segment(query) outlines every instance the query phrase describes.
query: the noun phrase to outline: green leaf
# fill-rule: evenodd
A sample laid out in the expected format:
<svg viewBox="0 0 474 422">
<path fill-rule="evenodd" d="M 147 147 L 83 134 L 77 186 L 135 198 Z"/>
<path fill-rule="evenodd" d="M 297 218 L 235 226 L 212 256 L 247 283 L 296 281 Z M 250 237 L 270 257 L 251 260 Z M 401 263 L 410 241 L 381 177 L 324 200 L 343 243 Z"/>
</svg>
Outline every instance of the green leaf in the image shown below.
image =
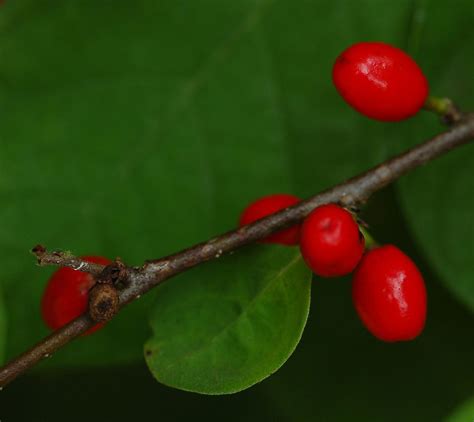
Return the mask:
<svg viewBox="0 0 474 422">
<path fill-rule="evenodd" d="M 382 139 L 387 126 L 366 120 L 345 105 L 332 86 L 330 77 L 333 60 L 346 45 L 360 39 L 378 39 L 400 44 L 412 1 L 404 0 L 382 9 L 376 0 L 332 2 L 323 8 L 318 2 L 255 0 L 182 2 L 171 0 L 104 1 L 88 0 L 41 1 L 14 0 L 3 4 L 0 16 L 0 177 L 1 277 L 5 282 L 6 307 L 9 321 L 8 356 L 18 354 L 47 333 L 39 314 L 39 301 L 51 269 L 37 269 L 27 251 L 38 243 L 79 253 L 121 257 L 132 265 L 167 254 L 234 227 L 244 204 L 264 194 L 284 191 L 306 196 L 353 175 L 384 158 L 387 149 Z M 138 360 L 148 333 L 146 320 L 148 297 L 128 307 L 102 331 L 76 341 L 42 365 L 108 365 Z"/>
<path fill-rule="evenodd" d="M 148 366 L 158 381 L 180 389 L 207 394 L 225 394 L 240 391 L 264 379 L 277 370 L 291 355 L 300 339 L 308 316 L 310 300 L 311 274 L 303 262 L 298 250 L 280 246 L 256 246 L 196 269 L 160 287 L 151 318 L 151 324 L 154 334 L 145 346 L 145 355 Z"/>
<path fill-rule="evenodd" d="M 455 409 L 455 410 L 446 420 L 446 422 L 472 422 L 474 419 L 474 396 L 467 400 Z"/>
<path fill-rule="evenodd" d="M 399 183 L 402 202 L 410 225 L 429 261 L 438 272 L 444 282 L 458 298 L 474 310 L 474 211 L 474 142 L 450 153 L 409 175 Z M 431 6 L 423 11 L 427 25 L 436 23 L 436 31 L 424 31 L 420 41 L 419 50 L 434 94 L 450 97 L 466 110 L 474 110 L 474 100 L 472 93 L 474 82 L 474 33 L 469 30 L 474 19 L 474 9 L 470 0 L 464 0 L 456 3 L 456 8 L 442 7 L 443 1 L 431 2 Z M 425 123 L 420 118 L 420 124 L 410 132 L 410 139 L 424 139 L 442 129 Z"/>
</svg>

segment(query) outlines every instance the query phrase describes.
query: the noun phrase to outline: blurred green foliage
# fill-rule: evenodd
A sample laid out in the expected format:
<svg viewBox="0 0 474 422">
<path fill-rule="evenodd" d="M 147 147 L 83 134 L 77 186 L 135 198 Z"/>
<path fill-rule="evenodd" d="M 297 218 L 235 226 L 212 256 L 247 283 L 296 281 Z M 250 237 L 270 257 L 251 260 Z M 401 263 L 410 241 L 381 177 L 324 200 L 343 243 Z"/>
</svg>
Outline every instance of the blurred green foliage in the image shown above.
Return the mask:
<svg viewBox="0 0 474 422">
<path fill-rule="evenodd" d="M 457 422 L 472 421 L 474 417 L 474 397 L 472 397 L 457 408 L 449 418 L 447 422 Z"/>
<path fill-rule="evenodd" d="M 118 255 L 131 264 L 172 252 L 234 226 L 243 204 L 263 194 L 288 191 L 305 197 L 338 182 L 442 130 L 433 116 L 423 114 L 399 125 L 372 122 L 351 111 L 336 94 L 329 78 L 333 59 L 345 46 L 360 40 L 381 40 L 408 49 L 425 69 L 434 94 L 449 95 L 467 109 L 473 109 L 473 1 L 407 0 L 389 3 L 382 1 L 241 0 L 225 4 L 216 0 L 61 1 L 7 0 L 0 10 L 0 248 L 1 254 L 0 277 L 3 293 L 7 323 L 7 356 L 12 357 L 47 333 L 39 317 L 39 299 L 51 269 L 37 269 L 26 251 L 38 242 L 82 254 Z M 380 193 L 370 201 L 365 217 L 379 241 L 396 243 L 421 265 L 429 291 L 429 317 L 425 333 L 413 343 L 390 345 L 379 343 L 363 330 L 351 306 L 348 280 L 315 280 L 311 315 L 301 342 L 291 360 L 272 377 L 245 392 L 229 397 L 203 397 L 166 388 L 155 382 L 142 363 L 143 343 L 151 333 L 147 323 L 153 293 L 130 306 L 101 332 L 70 344 L 34 372 L 0 393 L 0 419 L 45 421 L 68 420 L 130 419 L 138 414 L 163 415 L 178 421 L 201 416 L 211 420 L 440 421 L 474 392 L 472 314 L 452 298 L 449 287 L 462 302 L 474 304 L 472 196 L 472 144 L 406 176 L 398 187 Z"/>
</svg>

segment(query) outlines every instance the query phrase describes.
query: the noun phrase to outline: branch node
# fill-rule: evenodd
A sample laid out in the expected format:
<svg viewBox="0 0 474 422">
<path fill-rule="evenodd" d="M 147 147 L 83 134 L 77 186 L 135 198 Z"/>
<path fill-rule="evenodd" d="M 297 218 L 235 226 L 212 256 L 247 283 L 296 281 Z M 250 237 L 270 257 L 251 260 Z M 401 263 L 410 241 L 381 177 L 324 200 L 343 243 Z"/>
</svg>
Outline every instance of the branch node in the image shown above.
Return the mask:
<svg viewBox="0 0 474 422">
<path fill-rule="evenodd" d="M 339 201 L 339 205 L 345 208 L 349 208 L 349 207 L 353 206 L 354 202 L 354 198 L 351 194 L 345 193 L 340 197 Z"/>
<path fill-rule="evenodd" d="M 121 259 L 122 258 L 117 257 L 113 263 L 105 267 L 101 273 L 97 277 L 96 282 L 99 284 L 109 284 L 121 288 L 125 287 L 128 283 L 128 272 L 127 267 Z"/>
<path fill-rule="evenodd" d="M 119 296 L 115 287 L 111 284 L 97 284 L 90 290 L 89 303 L 89 316 L 96 322 L 105 322 L 110 320 L 119 310 Z"/>
</svg>

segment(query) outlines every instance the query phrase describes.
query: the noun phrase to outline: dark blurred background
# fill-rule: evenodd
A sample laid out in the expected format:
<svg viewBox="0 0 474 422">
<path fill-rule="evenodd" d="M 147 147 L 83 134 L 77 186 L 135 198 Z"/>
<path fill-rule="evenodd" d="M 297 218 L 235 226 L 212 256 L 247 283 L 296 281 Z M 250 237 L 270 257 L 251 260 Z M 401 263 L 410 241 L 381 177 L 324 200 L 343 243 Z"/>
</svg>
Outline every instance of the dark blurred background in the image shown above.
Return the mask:
<svg viewBox="0 0 474 422">
<path fill-rule="evenodd" d="M 39 316 L 39 301 L 51 269 L 37 269 L 27 251 L 37 242 L 83 254 L 119 256 L 131 264 L 170 253 L 233 227 L 244 204 L 259 196 L 274 192 L 292 192 L 305 198 L 443 130 L 436 118 L 426 113 L 399 124 L 374 123 L 350 110 L 337 95 L 330 78 L 332 63 L 341 50 L 358 40 L 386 41 L 409 51 L 426 71 L 433 93 L 452 96 L 461 106 L 473 110 L 474 58 L 474 6 L 471 0 L 441 1 L 330 1 L 279 0 L 200 1 L 6 0 L 0 8 L 0 254 L 0 328 L 0 358 L 11 358 L 48 333 Z M 472 200 L 474 152 L 471 144 L 460 151 L 418 170 L 373 197 L 362 214 L 376 240 L 396 244 L 416 261 L 425 276 L 429 297 L 429 316 L 424 334 L 415 341 L 401 344 L 382 344 L 365 331 L 352 308 L 349 280 L 313 280 L 311 311 L 302 340 L 286 364 L 271 377 L 245 391 L 230 396 L 207 396 L 179 391 L 156 383 L 143 361 L 143 343 L 150 335 L 147 316 L 150 297 L 128 308 L 102 332 L 71 344 L 0 392 L 0 421 L 24 421 L 166 419 L 317 421 L 473 421 L 474 369 L 473 303 L 474 293 Z M 466 411 L 451 415 L 467 403 Z"/>
</svg>

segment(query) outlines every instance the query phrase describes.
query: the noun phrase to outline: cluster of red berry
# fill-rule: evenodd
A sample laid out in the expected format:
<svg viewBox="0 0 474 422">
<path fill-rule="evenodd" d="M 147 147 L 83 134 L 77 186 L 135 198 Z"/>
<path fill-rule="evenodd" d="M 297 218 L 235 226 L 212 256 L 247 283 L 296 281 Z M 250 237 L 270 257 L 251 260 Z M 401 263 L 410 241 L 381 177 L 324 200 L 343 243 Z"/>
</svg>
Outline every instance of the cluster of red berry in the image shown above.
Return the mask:
<svg viewBox="0 0 474 422">
<path fill-rule="evenodd" d="M 426 316 L 426 291 L 422 276 L 413 261 L 394 245 L 387 245 L 373 248 L 365 252 L 365 240 L 354 217 L 350 212 L 334 203 L 317 207 L 306 219 L 302 225 L 286 229 L 267 238 L 266 242 L 294 245 L 299 244 L 303 258 L 314 273 L 323 277 L 336 277 L 346 275 L 354 271 L 352 290 L 353 303 L 360 318 L 369 331 L 378 338 L 387 342 L 410 340 L 418 336 L 424 328 Z M 338 91 L 348 104 L 361 113 L 371 118 L 384 121 L 398 121 L 412 116 L 418 112 L 425 103 L 429 91 L 427 80 L 414 60 L 401 50 L 384 43 L 372 42 L 355 44 L 344 51 L 337 59 L 333 68 L 333 81 Z M 241 216 L 240 224 L 245 225 L 297 203 L 300 199 L 292 195 L 279 194 L 264 197 L 249 205 Z"/>
<path fill-rule="evenodd" d="M 377 337 L 385 341 L 397 341 L 413 339 L 423 330 L 426 314 L 426 293 L 422 276 L 413 262 L 395 246 L 389 245 L 371 249 L 365 253 L 365 240 L 353 215 L 345 209 L 335 204 L 327 204 L 317 208 L 309 215 L 301 226 L 294 226 L 274 234 L 262 241 L 266 242 L 293 245 L 299 244 L 303 258 L 315 274 L 325 277 L 343 276 L 354 271 L 353 284 L 353 299 L 356 310 L 366 327 Z M 345 50 L 337 59 L 333 69 L 333 81 L 340 94 L 351 106 L 368 117 L 386 121 L 402 120 L 417 113 L 424 103 L 428 94 L 428 85 L 423 74 L 415 62 L 401 50 L 382 43 L 359 43 Z M 89 292 L 94 283 L 92 275 L 68 268 L 60 268 L 50 279 L 43 296 L 41 308 L 44 321 L 52 329 L 58 329 L 86 311 L 88 306 Z M 240 224 L 245 225 L 295 204 L 301 200 L 293 195 L 280 194 L 264 197 L 249 205 L 241 216 Z M 107 258 L 87 255 L 84 260 L 105 265 L 112 263 Z M 85 333 L 90 334 L 104 325 L 98 324 Z"/>
<path fill-rule="evenodd" d="M 418 336 L 423 329 L 426 316 L 426 293 L 423 278 L 412 260 L 394 245 L 388 245 L 373 248 L 365 252 L 365 240 L 352 213 L 335 204 L 325 204 L 312 211 L 300 226 L 293 226 L 267 237 L 263 242 L 276 243 L 290 246 L 299 244 L 302 255 L 306 263 L 313 272 L 322 277 L 337 277 L 347 275 L 354 271 L 352 290 L 353 303 L 362 321 L 369 331 L 378 338 L 387 342 L 410 340 Z M 241 225 L 248 224 L 299 202 L 296 196 L 284 194 L 277 194 L 264 197 L 250 204 L 244 211 L 240 220 Z"/>
</svg>

